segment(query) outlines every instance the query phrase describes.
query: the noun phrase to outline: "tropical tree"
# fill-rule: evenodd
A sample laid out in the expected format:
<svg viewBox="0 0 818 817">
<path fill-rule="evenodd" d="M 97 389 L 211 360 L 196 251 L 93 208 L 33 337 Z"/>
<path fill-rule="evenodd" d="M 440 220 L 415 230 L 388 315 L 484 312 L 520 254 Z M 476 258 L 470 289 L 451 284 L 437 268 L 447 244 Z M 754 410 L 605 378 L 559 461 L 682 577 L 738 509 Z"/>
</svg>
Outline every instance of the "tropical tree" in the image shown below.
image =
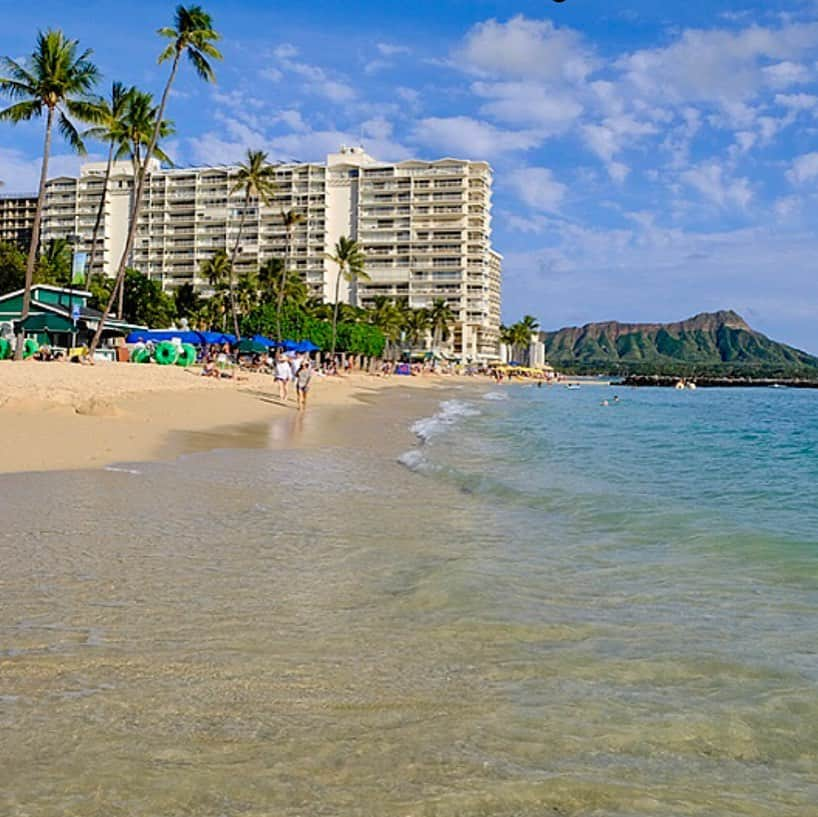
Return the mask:
<svg viewBox="0 0 818 817">
<path fill-rule="evenodd" d="M 285 277 L 293 271 L 292 262 L 292 254 L 294 234 L 297 226 L 305 220 L 303 215 L 291 209 L 282 213 L 282 219 L 284 224 L 286 237 L 285 258 L 285 263 L 281 273 L 282 279 L 278 292 L 277 309 L 279 317 L 279 324 L 277 327 L 278 339 L 281 339 L 280 315 L 283 306 L 285 289 L 284 282 Z"/>
<path fill-rule="evenodd" d="M 243 316 L 247 314 L 259 304 L 259 282 L 257 274 L 253 271 L 240 275 L 235 285 L 233 293 L 231 295 L 231 307 L 235 306 L 237 312 Z"/>
<path fill-rule="evenodd" d="M 148 150 L 158 117 L 158 106 L 154 105 L 153 94 L 133 88 L 129 96 L 116 134 L 122 145 L 121 156 L 130 156 L 134 171 L 134 179 L 138 176 L 150 158 L 156 158 L 171 166 L 173 162 L 156 141 L 149 155 Z M 173 121 L 163 119 L 159 124 L 159 139 L 164 139 L 176 133 Z"/>
<path fill-rule="evenodd" d="M 521 338 L 524 331 L 525 333 L 525 339 L 523 343 L 524 351 L 524 355 L 526 359 L 526 363 L 530 366 L 531 358 L 531 337 L 539 328 L 540 324 L 537 318 L 531 315 L 526 315 L 518 322 L 521 328 L 520 332 Z"/>
<path fill-rule="evenodd" d="M 14 124 L 38 118 L 45 114 L 45 133 L 37 202 L 27 260 L 21 318 L 25 321 L 30 311 L 32 283 L 40 239 L 41 225 L 54 123 L 62 136 L 77 153 L 84 155 L 85 148 L 82 138 L 73 121 L 96 122 L 100 113 L 91 95 L 99 77 L 98 69 L 90 60 L 91 50 L 78 51 L 78 41 L 67 39 L 61 31 L 49 30 L 38 34 L 35 50 L 25 64 L 4 56 L 0 61 L 0 93 L 16 101 L 9 107 L 0 112 L 0 121 L 9 121 Z M 22 328 L 18 336 L 15 358 L 22 359 L 23 334 Z"/>
<path fill-rule="evenodd" d="M 500 329 L 500 341 L 508 347 L 511 353 L 512 360 L 518 357 L 518 352 L 522 352 L 521 357 L 525 357 L 528 353 L 532 331 L 531 327 L 531 320 L 527 321 L 525 319 L 510 326 L 502 325 Z M 536 319 L 532 319 L 530 315 L 525 317 L 531 319 L 536 323 Z"/>
<path fill-rule="evenodd" d="M 38 260 L 36 275 L 37 282 L 59 285 L 66 285 L 71 282 L 72 272 L 72 246 L 66 238 L 57 238 L 48 242 L 41 253 Z"/>
<path fill-rule="evenodd" d="M 214 44 L 221 36 L 213 29 L 211 16 L 199 6 L 186 7 L 178 5 L 175 12 L 174 27 L 166 27 L 159 30 L 159 35 L 171 41 L 158 58 L 159 64 L 171 60 L 171 68 L 155 119 L 153 134 L 145 152 L 146 157 L 152 156 L 159 139 L 169 96 L 183 56 L 187 56 L 200 78 L 210 83 L 216 78 L 208 58 L 219 60 L 223 57 Z M 129 229 L 116 277 L 118 285 L 124 276 L 128 258 L 132 251 L 138 225 L 138 219 L 144 194 L 148 163 L 144 162 L 135 181 L 135 191 L 131 209 Z M 91 357 L 99 342 L 105 323 L 113 306 L 114 294 L 113 292 L 90 345 Z"/>
<path fill-rule="evenodd" d="M 25 279 L 26 261 L 25 255 L 18 246 L 10 242 L 0 242 L 0 294 L 20 289 L 24 284 Z"/>
<path fill-rule="evenodd" d="M 387 356 L 393 345 L 400 340 L 405 324 L 405 317 L 402 311 L 389 296 L 376 296 L 373 300 L 373 305 L 368 315 L 369 322 L 382 331 L 386 341 Z"/>
<path fill-rule="evenodd" d="M 202 307 L 202 300 L 198 295 L 192 283 L 186 282 L 177 288 L 173 294 L 177 315 L 181 318 L 185 318 L 192 319 Z"/>
<path fill-rule="evenodd" d="M 336 277 L 334 306 L 332 324 L 331 355 L 335 356 L 337 337 L 337 329 L 340 301 L 340 283 L 342 278 L 351 284 L 359 280 L 371 280 L 364 269 L 365 261 L 364 253 L 356 240 L 341 236 L 336 243 L 333 254 L 327 256 L 329 260 L 335 263 L 338 268 Z"/>
<path fill-rule="evenodd" d="M 99 98 L 97 104 L 101 120 L 100 124 L 88 131 L 86 135 L 108 144 L 108 155 L 98 207 L 92 234 L 90 259 L 88 264 L 89 278 L 93 273 L 98 247 L 98 238 L 107 199 L 107 194 L 113 163 L 117 159 L 122 157 L 125 149 L 121 141 L 124 122 L 123 119 L 129 99 L 135 88 L 126 88 L 122 83 L 115 81 L 112 85 L 109 98 Z"/>
<path fill-rule="evenodd" d="M 154 145 L 151 154 L 147 151 L 158 116 L 158 108 L 154 103 L 152 94 L 132 88 L 126 101 L 122 115 L 115 133 L 115 137 L 121 145 L 117 159 L 128 155 L 131 159 L 135 180 L 151 158 L 157 158 L 167 164 L 172 164 L 171 160 L 158 143 Z M 159 130 L 160 138 L 164 139 L 176 132 L 172 121 L 161 120 Z M 124 304 L 124 278 L 120 280 L 117 290 L 118 301 L 117 316 L 122 319 Z"/>
<path fill-rule="evenodd" d="M 442 342 L 447 341 L 450 334 L 451 325 L 455 320 L 455 316 L 445 300 L 441 298 L 434 301 L 429 313 L 429 323 L 433 333 L 433 345 L 437 350 Z"/>
<path fill-rule="evenodd" d="M 125 307 L 124 314 L 129 321 L 148 326 L 169 326 L 176 317 L 176 307 L 173 298 L 162 290 L 161 284 L 138 271 L 129 268 L 124 279 L 124 295 Z"/>
<path fill-rule="evenodd" d="M 235 335 L 239 337 L 239 329 L 235 290 L 234 272 L 251 199 L 255 198 L 267 205 L 270 206 L 276 190 L 275 177 L 275 168 L 267 162 L 267 152 L 259 150 L 248 150 L 246 162 L 239 164 L 236 182 L 231 191 L 231 195 L 243 191 L 244 197 L 238 232 L 231 256 L 231 274 L 229 279 L 230 301 Z"/>
<path fill-rule="evenodd" d="M 259 285 L 262 300 L 271 300 L 276 303 L 277 311 L 280 315 L 284 303 L 291 303 L 300 307 L 305 307 L 309 300 L 309 289 L 297 271 L 287 270 L 283 258 L 272 258 L 263 264 L 258 274 Z M 280 333 L 280 327 L 276 326 L 276 331 Z"/>
<path fill-rule="evenodd" d="M 231 263 L 225 251 L 220 249 L 210 258 L 202 262 L 200 266 L 200 275 L 207 280 L 211 288 L 216 290 L 224 286 L 230 278 L 231 272 Z"/>
<path fill-rule="evenodd" d="M 405 326 L 407 334 L 407 339 L 412 347 L 418 347 L 425 339 L 430 327 L 430 320 L 428 311 L 425 309 L 413 309 L 407 315 L 405 321 Z"/>
</svg>

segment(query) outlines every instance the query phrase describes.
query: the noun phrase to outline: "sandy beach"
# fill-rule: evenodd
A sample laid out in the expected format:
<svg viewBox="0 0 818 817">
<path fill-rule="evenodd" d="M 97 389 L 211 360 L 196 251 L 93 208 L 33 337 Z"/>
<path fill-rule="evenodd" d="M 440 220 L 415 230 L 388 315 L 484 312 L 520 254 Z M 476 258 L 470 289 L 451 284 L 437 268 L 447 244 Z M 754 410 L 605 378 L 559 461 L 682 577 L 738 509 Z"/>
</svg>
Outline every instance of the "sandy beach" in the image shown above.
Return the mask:
<svg viewBox="0 0 818 817">
<path fill-rule="evenodd" d="M 286 404 L 280 402 L 276 385 L 269 375 L 242 373 L 240 381 L 203 379 L 197 369 L 119 364 L 99 364 L 93 367 L 33 362 L 0 364 L 0 420 L 5 444 L 0 455 L 0 473 L 98 468 L 115 463 L 164 459 L 208 447 L 217 447 L 219 441 L 232 440 L 241 448 L 240 427 L 280 420 L 280 441 L 286 441 L 288 424 L 300 423 L 293 389 Z M 422 390 L 443 389 L 458 378 L 437 376 L 383 378 L 362 373 L 330 378 L 314 377 L 307 417 L 328 416 L 328 410 L 353 406 L 397 387 Z M 314 432 L 317 424 L 313 418 L 311 425 Z"/>
</svg>

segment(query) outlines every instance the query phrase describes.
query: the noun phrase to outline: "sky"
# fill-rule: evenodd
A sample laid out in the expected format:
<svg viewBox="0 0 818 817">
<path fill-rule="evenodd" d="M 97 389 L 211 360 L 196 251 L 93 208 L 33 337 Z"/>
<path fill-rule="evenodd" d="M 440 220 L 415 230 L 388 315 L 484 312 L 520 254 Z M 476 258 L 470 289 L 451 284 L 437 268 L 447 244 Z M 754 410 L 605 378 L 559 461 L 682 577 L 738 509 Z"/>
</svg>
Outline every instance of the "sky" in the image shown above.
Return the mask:
<svg viewBox="0 0 818 817">
<path fill-rule="evenodd" d="M 216 85 L 204 85 L 187 65 L 180 73 L 168 110 L 177 132 L 166 148 L 177 165 L 238 162 L 249 147 L 266 149 L 272 160 L 322 161 L 341 144 L 361 144 L 379 160 L 454 157 L 490 161 L 495 172 L 492 244 L 504 255 L 503 316 L 507 323 L 534 313 L 545 330 L 603 320 L 665 322 L 719 309 L 733 309 L 766 335 L 818 354 L 818 137 L 818 0 L 657 2 L 653 0 L 504 0 L 359 0 L 286 3 L 257 0 L 201 0 L 223 37 Z M 42 0 L 32 5 L 3 2 L 0 54 L 20 59 L 32 50 L 37 30 L 55 26 L 93 50 L 107 87 L 115 79 L 160 93 L 168 66 L 155 64 L 161 45 L 155 29 L 172 22 L 173 3 L 142 0 L 131 14 L 121 2 Z M 42 122 L 13 127 L 0 123 L 0 176 L 7 191 L 35 190 L 42 142 Z M 57 140 L 50 175 L 76 171 L 81 161 Z M 103 151 L 90 143 L 91 156 Z"/>
</svg>

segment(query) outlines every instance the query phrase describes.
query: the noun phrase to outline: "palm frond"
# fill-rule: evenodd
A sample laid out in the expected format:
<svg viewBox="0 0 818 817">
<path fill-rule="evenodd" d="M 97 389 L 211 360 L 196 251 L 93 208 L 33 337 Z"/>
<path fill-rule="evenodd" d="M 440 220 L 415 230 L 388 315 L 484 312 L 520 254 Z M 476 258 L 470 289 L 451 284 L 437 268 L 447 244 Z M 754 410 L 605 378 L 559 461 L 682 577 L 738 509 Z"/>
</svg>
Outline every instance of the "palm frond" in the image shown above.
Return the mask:
<svg viewBox="0 0 818 817">
<path fill-rule="evenodd" d="M 41 115 L 42 111 L 42 103 L 38 100 L 28 100 L 19 102 L 0 112 L 0 121 L 9 121 L 13 123 L 28 121 Z"/>
<path fill-rule="evenodd" d="M 58 129 L 65 140 L 67 141 L 74 151 L 80 155 L 86 155 L 87 152 L 81 136 L 73 124 L 64 112 L 60 111 L 58 117 Z"/>
<path fill-rule="evenodd" d="M 215 74 L 210 64 L 200 51 L 193 49 L 188 49 L 187 53 L 190 60 L 193 65 L 196 72 L 201 79 L 207 82 L 215 82 Z"/>
</svg>

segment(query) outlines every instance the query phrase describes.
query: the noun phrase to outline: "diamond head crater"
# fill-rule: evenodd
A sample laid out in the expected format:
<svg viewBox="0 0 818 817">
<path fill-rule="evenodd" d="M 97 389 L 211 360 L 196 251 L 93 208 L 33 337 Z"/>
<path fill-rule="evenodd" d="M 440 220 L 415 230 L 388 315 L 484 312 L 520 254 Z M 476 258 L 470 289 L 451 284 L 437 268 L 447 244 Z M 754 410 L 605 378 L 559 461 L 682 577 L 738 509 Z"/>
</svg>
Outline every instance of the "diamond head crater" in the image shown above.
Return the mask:
<svg viewBox="0 0 818 817">
<path fill-rule="evenodd" d="M 557 370 L 575 374 L 602 374 L 623 376 L 634 385 L 660 385 L 681 378 L 696 378 L 704 385 L 710 380 L 719 385 L 766 384 L 770 381 L 818 387 L 818 358 L 798 349 L 775 341 L 750 327 L 740 315 L 730 309 L 711 313 L 702 313 L 688 319 L 672 323 L 622 323 L 614 321 L 591 323 L 581 326 L 540 333 L 547 359 Z"/>
</svg>

